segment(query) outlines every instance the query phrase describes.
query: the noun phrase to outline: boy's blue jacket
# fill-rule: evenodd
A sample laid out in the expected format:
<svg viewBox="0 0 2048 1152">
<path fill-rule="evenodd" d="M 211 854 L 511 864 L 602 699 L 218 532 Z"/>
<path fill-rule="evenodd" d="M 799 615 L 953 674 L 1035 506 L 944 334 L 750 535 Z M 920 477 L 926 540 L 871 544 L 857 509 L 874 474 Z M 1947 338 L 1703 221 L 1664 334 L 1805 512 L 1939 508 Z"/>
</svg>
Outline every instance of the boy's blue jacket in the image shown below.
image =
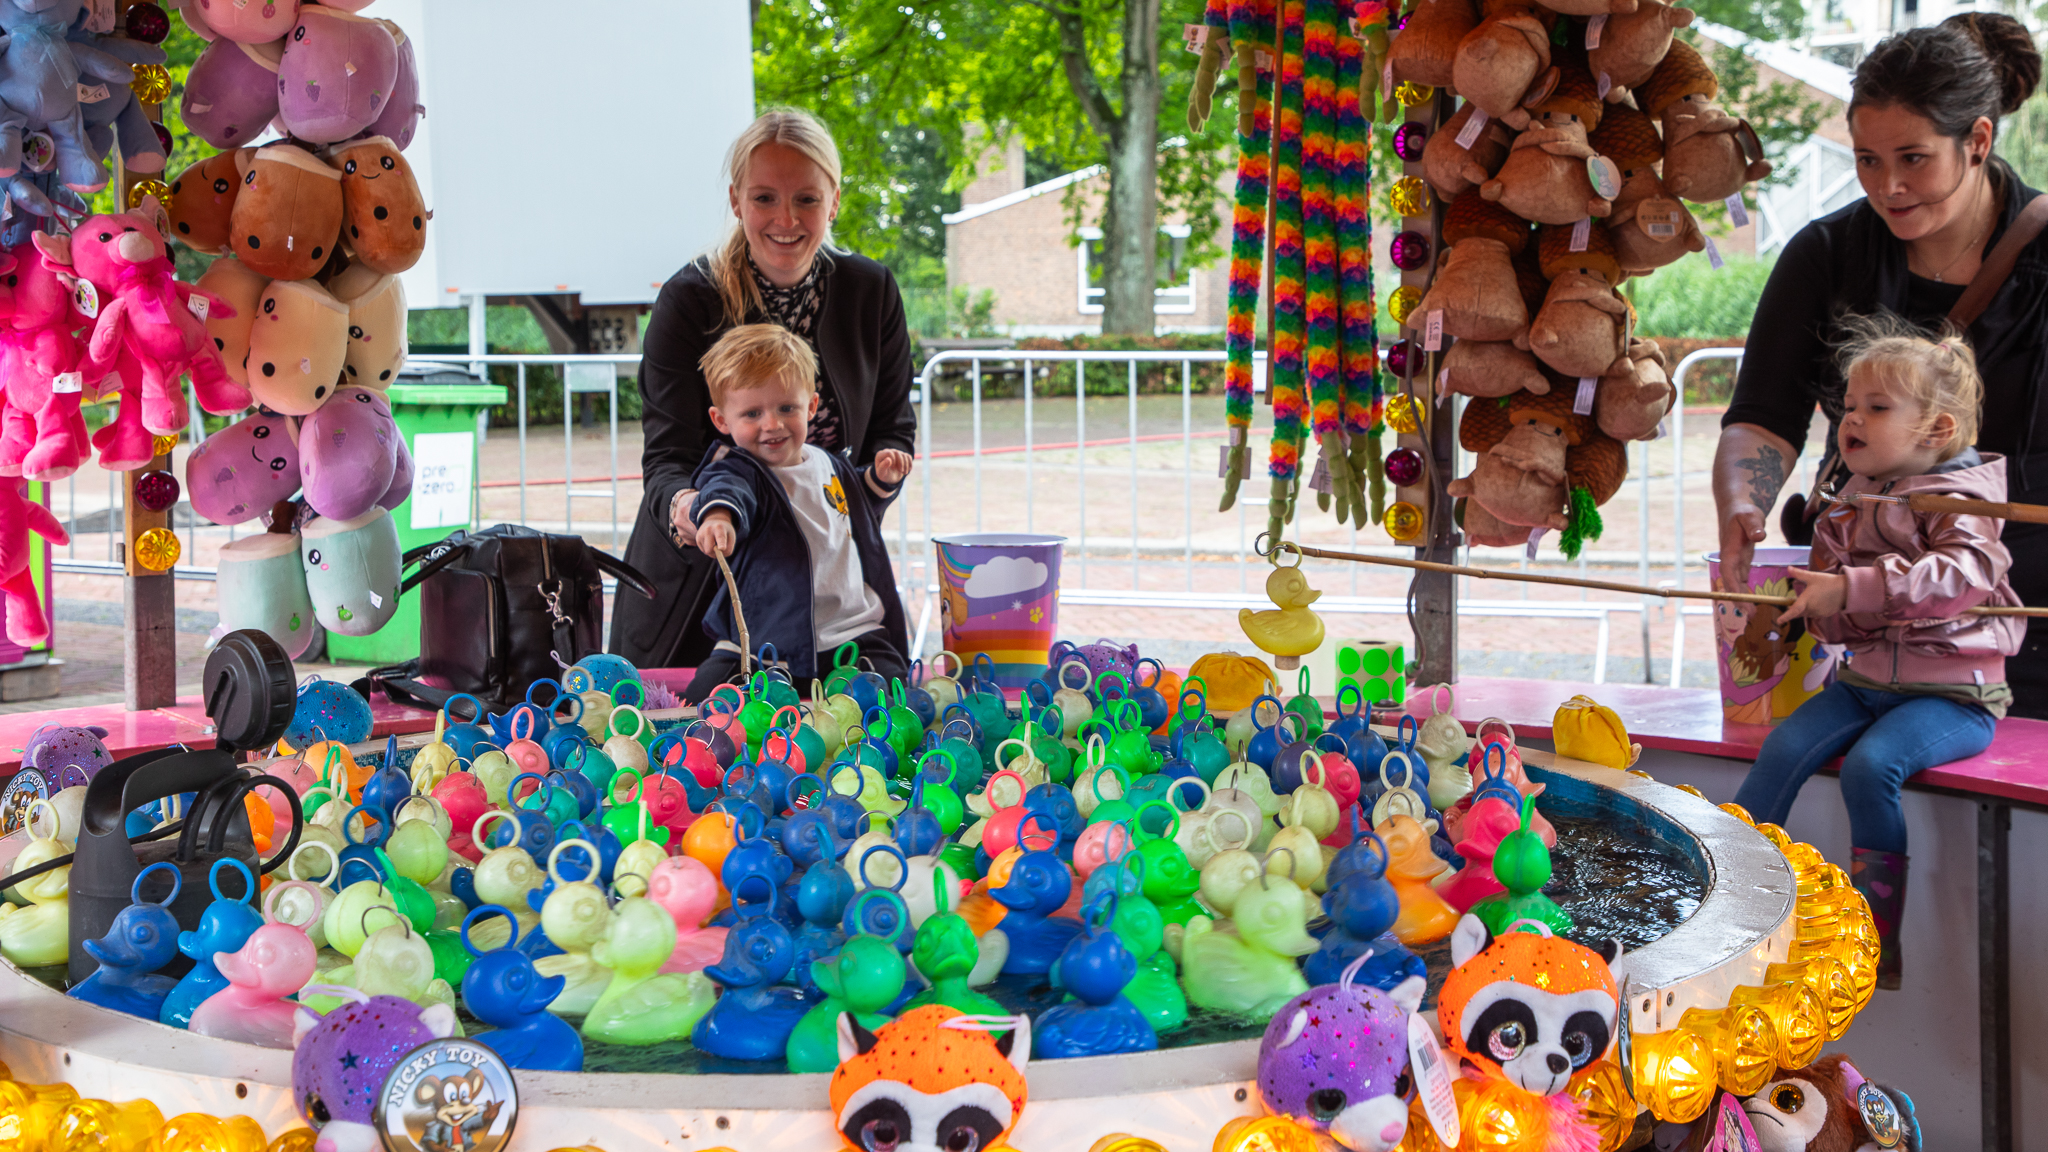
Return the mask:
<svg viewBox="0 0 2048 1152">
<path fill-rule="evenodd" d="M 769 642 L 798 685 L 821 675 L 812 600 L 812 558 L 786 492 L 769 468 L 739 449 L 722 444 L 697 470 L 693 482 L 698 492 L 692 511 L 693 519 L 717 503 L 732 508 L 738 543 L 730 560 L 755 655 Z M 846 494 L 853 543 L 860 560 L 863 579 L 884 605 L 882 628 L 895 637 L 902 652 L 908 650 L 906 621 L 880 527 L 881 515 L 902 489 L 878 499 L 869 488 L 864 474 L 839 453 L 826 452 Z M 716 640 L 740 644 L 722 583 L 701 625 Z"/>
</svg>

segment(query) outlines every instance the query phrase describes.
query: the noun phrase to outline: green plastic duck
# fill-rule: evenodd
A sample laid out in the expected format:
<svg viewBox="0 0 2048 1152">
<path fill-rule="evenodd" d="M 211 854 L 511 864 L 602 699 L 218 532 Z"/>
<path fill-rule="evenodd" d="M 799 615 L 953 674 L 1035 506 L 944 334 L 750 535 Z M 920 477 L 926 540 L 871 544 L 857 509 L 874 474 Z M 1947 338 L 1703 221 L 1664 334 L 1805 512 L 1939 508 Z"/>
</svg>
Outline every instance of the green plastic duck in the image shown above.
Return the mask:
<svg viewBox="0 0 2048 1152">
<path fill-rule="evenodd" d="M 1523 797 L 1520 828 L 1501 839 L 1493 860 L 1494 874 L 1507 891 L 1482 899 L 1470 909 L 1496 937 L 1504 933 L 1517 921 L 1527 919 L 1546 924 L 1555 935 L 1567 934 L 1574 926 L 1574 920 L 1558 904 L 1540 891 L 1552 874 L 1551 854 L 1533 828 L 1534 796 Z"/>
<path fill-rule="evenodd" d="M 916 969 L 930 984 L 907 1003 L 903 1011 L 933 1004 L 946 1005 L 966 1014 L 1000 1016 L 1010 1013 L 1001 1003 L 973 988 L 970 979 L 981 959 L 980 947 L 968 922 L 957 913 L 946 911 L 931 916 L 919 928 L 910 958 Z"/>
<path fill-rule="evenodd" d="M 717 994 L 713 982 L 701 972 L 661 974 L 660 969 L 676 945 L 676 924 L 667 909 L 645 897 L 625 898 L 614 909 L 603 940 L 591 947 L 591 959 L 614 973 L 610 983 L 586 1016 L 581 1031 L 586 1038 L 619 1045 L 649 1045 L 669 1040 L 688 1039 L 698 1020 L 709 1011 Z"/>
<path fill-rule="evenodd" d="M 791 1033 L 786 1043 L 786 1059 L 791 1073 L 831 1072 L 839 1065 L 838 1022 L 841 1012 L 852 1012 L 860 1025 L 873 1033 L 891 1020 L 880 1012 L 901 995 L 907 976 L 904 960 L 893 944 L 876 936 L 862 935 L 848 938 L 837 954 L 814 961 L 811 968 L 812 977 L 827 997 L 808 1010 Z"/>
</svg>

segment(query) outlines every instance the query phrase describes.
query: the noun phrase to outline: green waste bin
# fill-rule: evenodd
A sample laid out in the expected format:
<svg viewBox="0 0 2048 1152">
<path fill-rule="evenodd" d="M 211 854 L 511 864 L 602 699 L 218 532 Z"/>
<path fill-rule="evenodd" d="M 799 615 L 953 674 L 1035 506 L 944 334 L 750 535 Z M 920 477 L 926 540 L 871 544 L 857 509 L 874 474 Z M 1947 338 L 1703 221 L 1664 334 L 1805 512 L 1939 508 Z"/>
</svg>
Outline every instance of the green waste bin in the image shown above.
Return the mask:
<svg viewBox="0 0 2048 1152">
<path fill-rule="evenodd" d="M 466 371 L 435 365 L 409 366 L 387 390 L 394 418 L 415 463 L 414 487 L 410 496 L 393 514 L 401 551 L 441 540 L 454 531 L 471 527 L 478 476 L 479 412 L 507 402 L 507 388 L 482 382 Z M 334 663 L 381 665 L 409 660 L 419 654 L 420 615 L 416 593 L 403 596 L 394 616 L 380 631 L 363 637 L 327 635 L 327 658 Z"/>
</svg>

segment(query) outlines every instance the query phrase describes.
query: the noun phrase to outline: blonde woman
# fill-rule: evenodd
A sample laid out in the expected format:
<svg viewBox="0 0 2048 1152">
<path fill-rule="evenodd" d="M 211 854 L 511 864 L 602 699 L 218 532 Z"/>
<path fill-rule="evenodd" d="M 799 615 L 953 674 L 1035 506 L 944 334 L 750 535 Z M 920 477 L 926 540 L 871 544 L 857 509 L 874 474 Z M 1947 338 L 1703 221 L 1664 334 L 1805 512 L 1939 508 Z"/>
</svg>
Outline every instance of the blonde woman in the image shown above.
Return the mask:
<svg viewBox="0 0 2048 1152">
<path fill-rule="evenodd" d="M 909 398 L 912 375 L 909 338 L 900 293 L 890 272 L 879 263 L 833 247 L 831 231 L 840 209 L 840 159 L 830 133 L 801 110 L 772 110 L 760 116 L 734 140 L 725 160 L 733 225 L 720 247 L 682 268 L 662 288 L 646 330 L 640 381 L 643 400 L 643 502 L 625 555 L 658 588 L 657 598 L 621 597 L 615 605 L 611 649 L 642 667 L 697 667 L 714 644 L 701 625 L 719 583 L 713 562 L 695 550 L 689 510 L 696 491 L 691 477 L 722 439 L 710 421 L 711 398 L 699 361 L 723 333 L 744 323 L 780 323 L 809 343 L 816 357 L 818 409 L 810 424 L 809 443 L 847 456 L 857 468 L 869 465 L 884 448 L 913 452 L 917 422 Z"/>
</svg>

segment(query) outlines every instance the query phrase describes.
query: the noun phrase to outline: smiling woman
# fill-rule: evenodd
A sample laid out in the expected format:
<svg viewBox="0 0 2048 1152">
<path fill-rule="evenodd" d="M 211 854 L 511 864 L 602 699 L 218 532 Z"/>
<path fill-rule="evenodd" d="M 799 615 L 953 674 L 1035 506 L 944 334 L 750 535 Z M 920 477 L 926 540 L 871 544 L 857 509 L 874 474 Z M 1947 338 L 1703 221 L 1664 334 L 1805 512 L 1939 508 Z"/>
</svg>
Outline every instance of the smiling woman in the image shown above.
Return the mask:
<svg viewBox="0 0 2048 1152">
<path fill-rule="evenodd" d="M 724 333 L 746 323 L 775 323 L 801 337 L 815 353 L 815 409 L 806 442 L 866 467 L 882 449 L 914 450 L 916 424 L 910 401 L 910 344 L 900 292 L 886 267 L 833 246 L 831 229 L 841 206 L 839 151 L 825 128 L 804 112 L 783 109 L 766 112 L 739 135 L 725 158 L 733 227 L 721 247 L 684 267 L 662 288 L 645 334 L 642 370 L 645 494 L 626 557 L 659 588 L 656 599 L 620 598 L 615 609 L 610 649 L 645 667 L 695 667 L 710 653 L 713 641 L 700 626 L 716 590 L 716 568 L 695 549 L 690 509 L 697 485 L 692 478 L 715 444 L 731 439 L 711 422 L 712 399 L 699 361 Z"/>
<path fill-rule="evenodd" d="M 1893 314 L 1933 334 L 1950 322 L 1965 331 L 1985 385 L 1976 447 L 2007 456 L 2013 501 L 2048 503 L 2048 409 L 2040 400 L 2048 374 L 2048 248 L 2038 237 L 2043 206 L 1994 149 L 1998 120 L 2021 105 L 2041 81 L 2041 58 L 2026 28 L 2009 16 L 1966 13 L 1884 39 L 1857 68 L 1848 116 L 1864 200 L 1809 224 L 1788 242 L 1759 301 L 1713 470 L 1724 578 L 1732 588 L 1746 588 L 1748 562 L 1803 444 L 1816 404 L 1829 417 L 1829 439 L 1818 474 L 1823 484 L 1838 485 L 1848 471 L 1832 441 L 1843 416 L 1845 383 L 1835 357 L 1852 318 Z M 2048 717 L 2048 621 L 2031 627 L 2024 649 L 2007 664 L 2017 715 Z M 2048 604 L 2048 528 L 2011 522 L 2002 537 L 2014 557 L 2013 586 L 2027 605 Z M 1791 543 L 1808 543 L 1816 501 L 1796 493 L 1787 500 L 1780 524 Z M 2024 239 L 2006 269 L 1996 257 L 2007 234 Z"/>
</svg>

